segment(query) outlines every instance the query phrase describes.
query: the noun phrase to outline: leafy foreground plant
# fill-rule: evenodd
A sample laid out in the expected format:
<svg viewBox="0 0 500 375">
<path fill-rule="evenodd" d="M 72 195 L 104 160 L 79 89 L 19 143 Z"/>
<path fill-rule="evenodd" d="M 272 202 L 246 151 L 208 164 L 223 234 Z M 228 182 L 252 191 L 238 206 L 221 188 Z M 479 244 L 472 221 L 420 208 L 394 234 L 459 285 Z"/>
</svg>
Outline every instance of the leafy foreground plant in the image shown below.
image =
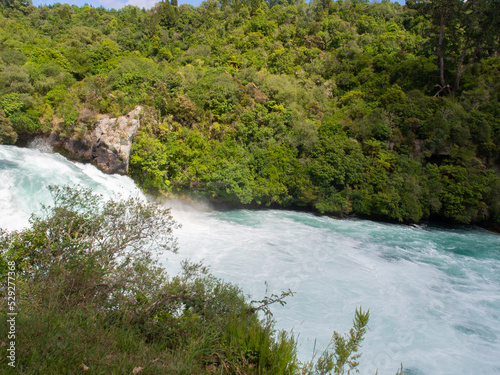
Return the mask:
<svg viewBox="0 0 500 375">
<path fill-rule="evenodd" d="M 353 327 L 347 339 L 335 332 L 331 344 L 316 363 L 301 364 L 298 360 L 295 339 L 284 331 L 276 332 L 269 304 L 282 303 L 291 291 L 248 303 L 240 289 L 209 274 L 207 268 L 200 264 L 184 263 L 181 274 L 170 278 L 159 264 L 155 255 L 161 250 L 177 251 L 177 245 L 172 232 L 177 226 L 168 209 L 134 198 L 121 201 L 104 201 L 89 190 L 51 187 L 54 203 L 52 207 L 44 207 L 43 215 L 30 218 L 31 227 L 20 231 L 0 231 L 1 311 L 7 311 L 8 293 L 6 286 L 7 265 L 15 264 L 18 313 L 16 323 L 16 368 L 12 370 L 3 354 L 0 359 L 1 371 L 26 374 L 74 374 L 84 372 L 95 374 L 310 374 L 344 373 L 356 370 L 359 348 L 366 330 L 369 313 L 357 309 Z M 7 336 L 6 314 L 2 314 L 0 333 L 3 341 Z M 260 319 L 258 311 L 265 313 Z"/>
</svg>

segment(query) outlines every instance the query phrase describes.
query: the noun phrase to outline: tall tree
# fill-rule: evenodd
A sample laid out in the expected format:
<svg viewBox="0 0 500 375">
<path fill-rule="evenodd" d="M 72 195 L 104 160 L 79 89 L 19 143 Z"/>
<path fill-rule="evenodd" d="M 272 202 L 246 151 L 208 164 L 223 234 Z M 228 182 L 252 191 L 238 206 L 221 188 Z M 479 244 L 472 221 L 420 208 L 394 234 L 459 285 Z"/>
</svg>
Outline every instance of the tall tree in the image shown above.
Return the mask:
<svg viewBox="0 0 500 375">
<path fill-rule="evenodd" d="M 0 7 L 6 8 L 9 9 L 15 9 L 20 10 L 24 12 L 29 6 L 32 6 L 32 1 L 30 0 L 0 0 Z"/>
<path fill-rule="evenodd" d="M 422 16 L 430 18 L 434 26 L 434 33 L 436 40 L 436 53 L 438 61 L 440 81 L 439 85 L 440 89 L 436 95 L 441 93 L 452 94 L 459 89 L 462 76 L 467 67 L 480 57 L 485 57 L 499 51 L 499 18 L 500 0 L 438 0 L 416 1 L 406 1 L 408 7 L 417 9 Z M 446 68 L 451 65 L 453 70 Z"/>
<path fill-rule="evenodd" d="M 458 15 L 459 19 L 459 27 L 456 38 L 461 49 L 458 58 L 453 89 L 455 92 L 459 89 L 461 77 L 463 73 L 471 63 L 477 60 L 480 55 L 489 55 L 498 51 L 499 43 L 499 19 L 500 1 L 496 0 L 469 0 L 461 3 L 461 10 Z"/>
<path fill-rule="evenodd" d="M 156 15 L 158 19 L 160 25 L 167 28 L 174 27 L 177 23 L 178 19 L 177 8 L 174 8 L 167 0 L 156 4 L 155 9 L 156 7 Z"/>
</svg>

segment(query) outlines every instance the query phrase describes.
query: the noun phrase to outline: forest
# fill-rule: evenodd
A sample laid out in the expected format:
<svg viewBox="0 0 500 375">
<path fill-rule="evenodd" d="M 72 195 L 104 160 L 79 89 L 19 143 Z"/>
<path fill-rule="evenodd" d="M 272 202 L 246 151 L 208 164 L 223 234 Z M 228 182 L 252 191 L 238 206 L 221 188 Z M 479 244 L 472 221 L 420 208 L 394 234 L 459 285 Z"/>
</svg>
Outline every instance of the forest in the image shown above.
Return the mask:
<svg viewBox="0 0 500 375">
<path fill-rule="evenodd" d="M 408 0 L 404 6 L 389 1 L 373 2 L 358 0 L 298 0 L 205 0 L 200 6 L 178 5 L 176 0 L 160 2 L 149 10 L 128 6 L 118 10 L 61 4 L 36 7 L 26 0 L 0 0 L 0 143 L 18 145 L 33 137 L 53 133 L 63 137 L 79 138 L 92 131 L 98 114 L 122 115 L 142 105 L 141 127 L 135 139 L 129 173 L 145 192 L 158 196 L 180 196 L 242 206 L 295 208 L 339 216 L 353 215 L 406 223 L 435 220 L 500 228 L 500 15 L 499 0 Z"/>
</svg>

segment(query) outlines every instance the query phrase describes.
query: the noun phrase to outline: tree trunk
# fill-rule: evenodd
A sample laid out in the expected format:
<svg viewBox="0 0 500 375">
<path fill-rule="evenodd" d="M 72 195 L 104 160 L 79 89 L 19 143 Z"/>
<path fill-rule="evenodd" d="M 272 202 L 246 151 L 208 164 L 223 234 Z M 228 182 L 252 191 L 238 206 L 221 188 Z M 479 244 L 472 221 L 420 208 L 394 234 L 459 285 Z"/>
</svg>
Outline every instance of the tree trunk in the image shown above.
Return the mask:
<svg viewBox="0 0 500 375">
<path fill-rule="evenodd" d="M 456 79 L 455 78 L 454 93 L 458 90 L 461 78 L 461 77 L 467 66 L 464 67 L 464 62 L 467 51 L 469 40 L 467 39 L 464 44 L 460 58 L 457 66 Z"/>
<path fill-rule="evenodd" d="M 437 53 L 439 62 L 440 70 L 440 74 L 441 88 L 443 89 L 446 85 L 445 79 L 444 76 L 444 65 L 443 46 L 445 27 L 445 10 L 441 8 L 440 23 L 440 30 L 438 44 L 437 49 Z"/>
</svg>

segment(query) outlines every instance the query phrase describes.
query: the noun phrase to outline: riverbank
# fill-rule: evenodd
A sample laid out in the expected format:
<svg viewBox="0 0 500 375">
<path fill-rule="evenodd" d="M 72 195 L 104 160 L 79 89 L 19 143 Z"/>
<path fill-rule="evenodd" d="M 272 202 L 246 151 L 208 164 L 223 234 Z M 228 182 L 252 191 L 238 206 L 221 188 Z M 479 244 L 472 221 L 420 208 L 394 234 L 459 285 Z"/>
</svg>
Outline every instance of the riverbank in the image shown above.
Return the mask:
<svg viewBox="0 0 500 375">
<path fill-rule="evenodd" d="M 432 218 L 424 221 L 414 222 L 403 222 L 377 215 L 367 215 L 352 213 L 348 214 L 322 213 L 312 207 L 293 205 L 285 207 L 275 204 L 267 205 L 249 204 L 245 204 L 234 202 L 209 200 L 191 196 L 188 192 L 178 194 L 159 194 L 154 195 L 148 194 L 149 199 L 157 202 L 164 203 L 174 208 L 180 208 L 184 206 L 204 212 L 208 212 L 213 210 L 221 212 L 236 210 L 241 210 L 264 211 L 271 210 L 290 211 L 313 214 L 320 217 L 326 217 L 339 220 L 348 219 L 356 219 L 369 220 L 382 223 L 401 224 L 409 226 L 416 225 L 427 225 L 445 228 L 461 228 L 468 229 L 476 227 L 484 229 L 494 233 L 500 234 L 500 224 L 486 223 L 464 224 L 441 218 Z"/>
</svg>

